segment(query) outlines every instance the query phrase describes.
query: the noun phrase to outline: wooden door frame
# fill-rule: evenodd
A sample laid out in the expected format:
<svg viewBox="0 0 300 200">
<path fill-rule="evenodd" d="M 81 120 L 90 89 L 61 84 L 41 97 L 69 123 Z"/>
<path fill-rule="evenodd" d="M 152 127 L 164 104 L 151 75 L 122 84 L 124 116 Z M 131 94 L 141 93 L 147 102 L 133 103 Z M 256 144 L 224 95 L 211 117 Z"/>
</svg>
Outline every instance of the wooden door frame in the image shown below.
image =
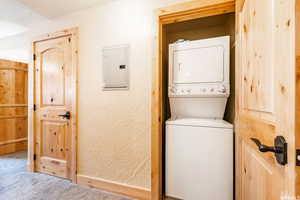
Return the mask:
<svg viewBox="0 0 300 200">
<path fill-rule="evenodd" d="M 35 38 L 32 41 L 32 54 L 33 56 L 30 64 L 29 77 L 29 83 L 28 116 L 28 156 L 27 169 L 31 172 L 35 172 L 34 157 L 35 147 L 34 142 L 35 144 L 35 129 L 34 131 L 35 123 L 35 114 L 33 108 L 35 103 L 35 86 L 36 80 L 35 73 L 35 62 L 34 57 L 35 47 L 35 43 L 38 42 L 54 39 L 67 36 L 71 37 L 72 43 L 71 51 L 72 51 L 72 97 L 72 117 L 71 121 L 72 127 L 72 150 L 71 173 L 71 177 L 72 182 L 77 183 L 76 173 L 77 175 L 77 138 L 78 130 L 77 126 L 78 116 L 77 109 L 78 105 L 77 103 L 78 95 L 77 97 L 78 83 L 77 77 L 78 71 L 78 34 L 79 30 L 76 26 L 75 28 L 68 29 L 52 33 L 45 34 Z"/>
<path fill-rule="evenodd" d="M 178 4 L 164 8 L 158 9 L 156 12 L 156 26 L 155 49 L 156 49 L 154 67 L 153 66 L 152 77 L 151 122 L 151 200 L 158 200 L 163 198 L 162 190 L 163 186 L 162 173 L 163 171 L 162 166 L 163 162 L 162 157 L 163 151 L 162 147 L 164 116 L 164 109 L 163 100 L 165 94 L 163 84 L 163 66 L 165 63 L 164 56 L 165 34 L 166 34 L 164 25 L 211 16 L 230 13 L 234 13 L 236 8 L 235 0 L 194 0 L 192 1 Z"/>
</svg>

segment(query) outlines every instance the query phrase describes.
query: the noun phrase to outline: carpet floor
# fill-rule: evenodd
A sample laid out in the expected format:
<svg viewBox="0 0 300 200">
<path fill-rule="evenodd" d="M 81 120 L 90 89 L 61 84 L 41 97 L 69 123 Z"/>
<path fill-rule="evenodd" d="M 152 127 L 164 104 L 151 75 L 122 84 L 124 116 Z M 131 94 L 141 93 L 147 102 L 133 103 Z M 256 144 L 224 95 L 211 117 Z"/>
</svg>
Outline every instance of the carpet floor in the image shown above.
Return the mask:
<svg viewBox="0 0 300 200">
<path fill-rule="evenodd" d="M 70 181 L 47 175 L 38 173 L 32 173 L 26 172 L 26 152 L 19 152 L 17 153 L 9 154 L 0 156 L 0 200 L 130 200 L 129 198 L 120 196 L 105 192 L 92 188 L 84 186 L 73 184 Z"/>
</svg>

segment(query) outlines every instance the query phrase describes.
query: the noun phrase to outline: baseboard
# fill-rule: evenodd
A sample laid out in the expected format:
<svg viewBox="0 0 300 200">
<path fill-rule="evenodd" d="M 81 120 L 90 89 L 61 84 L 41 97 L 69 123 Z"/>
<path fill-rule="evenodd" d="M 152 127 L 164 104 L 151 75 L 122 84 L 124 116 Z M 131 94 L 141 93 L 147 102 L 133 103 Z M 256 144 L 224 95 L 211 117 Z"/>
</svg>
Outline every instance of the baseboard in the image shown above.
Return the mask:
<svg viewBox="0 0 300 200">
<path fill-rule="evenodd" d="M 34 173 L 34 165 L 32 164 L 27 162 L 27 166 L 26 164 L 27 168 L 27 171 L 33 173 Z"/>
<path fill-rule="evenodd" d="M 25 150 L 27 149 L 27 141 L 15 141 L 17 142 L 1 143 L 0 146 L 0 155 L 5 154 L 12 153 Z"/>
<path fill-rule="evenodd" d="M 105 191 L 113 193 L 118 194 L 137 199 L 142 200 L 150 200 L 151 198 L 151 192 L 148 190 L 131 186 L 125 184 L 121 184 L 101 179 L 93 177 L 78 174 L 77 177 L 77 183 L 83 185 L 89 186 L 95 188 Z"/>
</svg>

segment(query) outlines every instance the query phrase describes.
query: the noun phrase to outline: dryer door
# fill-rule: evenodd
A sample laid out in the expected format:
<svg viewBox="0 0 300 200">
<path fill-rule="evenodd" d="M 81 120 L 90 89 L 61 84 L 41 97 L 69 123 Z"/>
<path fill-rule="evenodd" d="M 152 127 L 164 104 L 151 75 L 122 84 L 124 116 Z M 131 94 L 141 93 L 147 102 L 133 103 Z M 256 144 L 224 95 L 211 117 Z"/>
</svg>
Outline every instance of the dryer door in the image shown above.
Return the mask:
<svg viewBox="0 0 300 200">
<path fill-rule="evenodd" d="M 173 76 L 173 83 L 178 84 L 201 83 L 216 83 L 224 81 L 224 47 L 220 45 L 215 46 L 209 46 L 192 49 L 178 50 L 174 51 L 173 60 L 174 65 Z"/>
</svg>

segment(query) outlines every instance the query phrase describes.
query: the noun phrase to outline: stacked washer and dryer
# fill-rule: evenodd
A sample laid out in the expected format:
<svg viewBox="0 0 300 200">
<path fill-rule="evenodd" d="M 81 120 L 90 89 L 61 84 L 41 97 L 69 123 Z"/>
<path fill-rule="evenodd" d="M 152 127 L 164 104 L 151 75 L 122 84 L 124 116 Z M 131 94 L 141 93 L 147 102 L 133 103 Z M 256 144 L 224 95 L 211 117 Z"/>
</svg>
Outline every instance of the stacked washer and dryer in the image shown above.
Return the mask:
<svg viewBox="0 0 300 200">
<path fill-rule="evenodd" d="M 181 41 L 169 45 L 169 77 L 168 94 L 170 103 L 171 117 L 166 123 L 166 196 L 186 200 L 233 200 L 233 125 L 223 120 L 226 105 L 230 92 L 230 84 L 229 80 L 230 68 L 230 36 L 214 38 L 194 41 Z"/>
</svg>

